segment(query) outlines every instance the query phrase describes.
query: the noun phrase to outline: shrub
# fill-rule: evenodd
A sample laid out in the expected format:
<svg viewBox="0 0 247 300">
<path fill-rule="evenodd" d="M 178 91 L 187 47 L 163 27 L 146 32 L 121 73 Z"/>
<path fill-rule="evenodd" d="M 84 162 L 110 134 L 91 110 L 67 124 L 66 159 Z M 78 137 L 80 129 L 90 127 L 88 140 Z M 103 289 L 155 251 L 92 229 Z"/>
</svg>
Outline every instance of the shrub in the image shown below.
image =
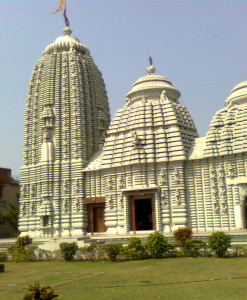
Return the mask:
<svg viewBox="0 0 247 300">
<path fill-rule="evenodd" d="M 53 255 L 52 251 L 47 250 L 39 248 L 38 247 L 35 251 L 35 255 L 37 260 L 44 261 L 42 260 L 48 261 L 52 260 L 52 253 Z"/>
<path fill-rule="evenodd" d="M 187 256 L 194 257 L 201 256 L 205 256 L 205 250 L 207 249 L 207 245 L 203 240 L 197 239 L 186 240 L 184 247 L 185 252 L 183 253 Z"/>
<path fill-rule="evenodd" d="M 50 300 L 58 297 L 58 295 L 56 295 L 54 290 L 49 286 L 40 287 L 39 283 L 35 283 L 35 285 L 29 285 L 26 289 L 29 291 L 23 296 L 23 300 Z"/>
<path fill-rule="evenodd" d="M 151 257 L 157 258 L 161 258 L 163 255 L 168 249 L 168 244 L 167 240 L 160 232 L 156 231 L 155 233 L 151 234 L 148 236 L 146 245 L 148 250 L 151 255 Z"/>
<path fill-rule="evenodd" d="M 8 257 L 7 252 L 0 252 L 0 262 L 6 262 L 7 260 L 7 255 Z"/>
<path fill-rule="evenodd" d="M 92 243 L 88 246 L 80 248 L 80 252 L 81 251 L 86 254 L 86 259 L 92 261 L 92 262 L 96 260 L 97 252 L 97 248 L 98 248 L 96 244 L 94 243 Z"/>
<path fill-rule="evenodd" d="M 165 254 L 166 257 L 178 257 L 179 255 L 178 244 L 176 243 L 167 243 L 167 248 Z"/>
<path fill-rule="evenodd" d="M 129 243 L 128 246 L 125 247 L 124 250 L 125 257 L 128 259 L 134 259 L 138 260 L 146 258 L 146 253 L 144 245 L 141 243 L 141 239 L 136 237 L 133 237 L 129 239 Z"/>
<path fill-rule="evenodd" d="M 52 260 L 59 261 L 63 259 L 63 256 L 60 250 L 58 248 L 57 250 L 53 250 L 51 253 L 51 256 Z"/>
<path fill-rule="evenodd" d="M 227 250 L 231 245 L 231 236 L 222 232 L 216 232 L 214 233 L 208 237 L 209 245 L 210 248 L 215 252 L 218 257 L 223 257 L 225 254 Z"/>
<path fill-rule="evenodd" d="M 186 241 L 192 238 L 192 229 L 189 227 L 180 227 L 173 232 L 173 233 L 175 241 L 177 242 L 183 247 Z"/>
<path fill-rule="evenodd" d="M 28 235 L 26 236 L 19 236 L 16 241 L 15 243 L 16 247 L 21 248 L 23 248 L 28 245 L 32 244 L 32 237 L 31 239 Z"/>
<path fill-rule="evenodd" d="M 119 254 L 121 254 L 122 251 L 123 253 L 123 245 L 120 243 L 119 243 L 115 242 L 117 243 L 112 243 L 104 246 L 105 252 L 108 260 L 113 261 L 111 262 L 115 262 L 116 261 Z"/>
<path fill-rule="evenodd" d="M 18 247 L 15 243 L 14 245 L 10 245 L 7 249 L 8 253 L 9 253 L 12 260 L 16 262 L 27 262 L 34 261 L 36 260 L 35 251 L 37 248 L 36 246 L 22 247 Z"/>
<path fill-rule="evenodd" d="M 71 261 L 75 255 L 78 249 L 77 243 L 75 242 L 71 243 L 67 243 L 65 242 L 58 245 L 60 246 L 60 250 L 62 254 L 64 259 L 67 261 Z"/>
<path fill-rule="evenodd" d="M 233 245 L 235 246 L 231 246 L 231 248 L 228 248 L 227 253 L 229 253 L 231 256 L 236 257 L 240 257 L 247 256 L 247 247 L 242 245 Z"/>
<path fill-rule="evenodd" d="M 105 245 L 101 244 L 102 245 L 97 245 L 96 250 L 96 258 L 94 259 L 102 261 L 107 259 L 107 257 L 105 249 Z"/>
</svg>

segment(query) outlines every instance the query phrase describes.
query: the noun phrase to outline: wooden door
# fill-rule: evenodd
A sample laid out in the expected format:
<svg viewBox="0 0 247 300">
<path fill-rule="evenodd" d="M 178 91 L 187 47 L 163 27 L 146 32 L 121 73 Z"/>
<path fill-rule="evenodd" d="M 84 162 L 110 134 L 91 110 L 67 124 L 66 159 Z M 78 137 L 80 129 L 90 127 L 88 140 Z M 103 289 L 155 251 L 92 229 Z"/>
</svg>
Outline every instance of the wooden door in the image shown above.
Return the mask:
<svg viewBox="0 0 247 300">
<path fill-rule="evenodd" d="M 93 222 L 94 232 L 104 232 L 105 230 L 104 212 L 104 207 L 102 206 L 97 206 L 93 208 Z"/>
<path fill-rule="evenodd" d="M 87 231 L 90 232 L 105 232 L 106 230 L 104 216 L 104 210 L 105 208 L 104 203 L 99 203 L 97 204 L 88 204 L 88 226 Z"/>
</svg>

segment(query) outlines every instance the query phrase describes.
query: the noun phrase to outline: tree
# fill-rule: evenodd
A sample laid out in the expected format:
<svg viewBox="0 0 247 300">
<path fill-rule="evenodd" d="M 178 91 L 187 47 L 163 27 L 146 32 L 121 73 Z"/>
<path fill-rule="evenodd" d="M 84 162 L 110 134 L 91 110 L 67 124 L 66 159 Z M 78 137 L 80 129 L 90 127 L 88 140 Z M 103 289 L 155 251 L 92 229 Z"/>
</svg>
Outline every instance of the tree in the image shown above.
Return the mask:
<svg viewBox="0 0 247 300">
<path fill-rule="evenodd" d="M 11 184 L 20 184 L 20 181 L 18 177 L 16 176 L 11 176 L 10 181 Z"/>
<path fill-rule="evenodd" d="M 215 252 L 218 257 L 223 257 L 225 254 L 227 250 L 231 245 L 231 236 L 222 232 L 216 232 L 214 233 L 208 237 L 209 245 L 210 248 Z"/>
<path fill-rule="evenodd" d="M 4 221 L 10 225 L 17 233 L 18 231 L 18 225 L 19 209 L 18 207 L 10 203 L 8 203 L 9 208 L 7 209 L 6 209 L 0 213 L 0 217 L 4 219 Z"/>
</svg>

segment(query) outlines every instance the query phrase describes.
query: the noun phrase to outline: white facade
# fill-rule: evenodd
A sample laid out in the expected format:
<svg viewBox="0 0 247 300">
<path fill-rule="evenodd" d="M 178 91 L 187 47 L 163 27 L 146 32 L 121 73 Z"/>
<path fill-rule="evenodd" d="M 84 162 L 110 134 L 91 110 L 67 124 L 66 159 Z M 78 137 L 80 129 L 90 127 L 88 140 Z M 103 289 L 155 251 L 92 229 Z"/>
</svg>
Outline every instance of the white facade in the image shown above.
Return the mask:
<svg viewBox="0 0 247 300">
<path fill-rule="evenodd" d="M 194 232 L 209 232 L 217 230 L 240 230 L 246 228 L 247 162 L 247 81 L 234 88 L 223 109 L 217 112 L 211 123 L 209 133 L 203 138 L 199 138 L 193 121 L 186 108 L 179 103 L 180 93 L 167 78 L 155 74 L 155 69 L 151 64 L 147 69 L 147 75 L 137 80 L 132 89 L 126 96 L 126 105 L 117 112 L 106 133 L 109 123 L 109 108 L 103 80 L 89 53 L 88 49 L 75 38 L 70 37 L 70 30 L 66 27 L 65 35 L 46 48 L 41 59 L 34 68 L 27 99 L 24 142 L 24 160 L 21 172 L 21 202 L 20 232 L 35 237 L 78 237 L 87 233 L 102 232 L 114 235 L 155 230 L 168 233 L 181 226 L 190 225 Z"/>
</svg>

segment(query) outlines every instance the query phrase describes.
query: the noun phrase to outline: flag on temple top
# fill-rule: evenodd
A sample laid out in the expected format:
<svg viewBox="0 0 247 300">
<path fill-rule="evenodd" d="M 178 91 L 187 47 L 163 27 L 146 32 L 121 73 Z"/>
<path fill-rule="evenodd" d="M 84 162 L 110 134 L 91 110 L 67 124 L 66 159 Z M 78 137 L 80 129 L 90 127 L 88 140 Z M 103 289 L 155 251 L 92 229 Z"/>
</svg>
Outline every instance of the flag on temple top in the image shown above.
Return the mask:
<svg viewBox="0 0 247 300">
<path fill-rule="evenodd" d="M 66 5 L 65 6 L 64 13 L 63 14 L 66 26 L 69 27 L 70 25 L 70 24 L 69 20 L 67 16 Z"/>
<path fill-rule="evenodd" d="M 66 0 L 60 0 L 60 3 L 59 8 L 53 13 L 55 14 L 61 11 L 63 7 L 66 3 Z"/>
</svg>

